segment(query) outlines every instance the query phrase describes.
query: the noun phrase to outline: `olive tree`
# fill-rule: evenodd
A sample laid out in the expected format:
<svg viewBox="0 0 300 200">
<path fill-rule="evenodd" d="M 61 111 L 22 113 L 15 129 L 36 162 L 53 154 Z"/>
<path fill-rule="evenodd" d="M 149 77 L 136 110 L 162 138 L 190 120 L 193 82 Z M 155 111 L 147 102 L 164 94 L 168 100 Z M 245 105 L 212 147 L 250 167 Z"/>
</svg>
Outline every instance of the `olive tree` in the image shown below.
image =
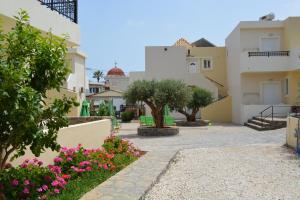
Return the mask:
<svg viewBox="0 0 300 200">
<path fill-rule="evenodd" d="M 187 121 L 191 122 L 195 122 L 196 120 L 196 114 L 199 112 L 200 108 L 204 107 L 212 103 L 213 102 L 213 98 L 212 93 L 204 89 L 197 87 L 192 87 L 192 97 L 185 107 L 183 107 L 177 111 L 179 112 L 186 116 Z"/>
<path fill-rule="evenodd" d="M 154 80 L 150 81 L 143 80 L 139 80 L 132 83 L 127 90 L 124 95 L 125 100 L 130 103 L 135 103 L 141 101 L 146 103 L 150 107 L 152 116 L 153 116 L 155 122 L 156 128 L 163 128 L 164 124 L 163 111 L 164 113 L 164 108 L 167 104 L 171 110 L 176 110 L 185 106 L 189 100 L 191 96 L 190 90 L 182 81 L 170 80 L 166 80 L 158 81 Z"/>
<path fill-rule="evenodd" d="M 43 101 L 46 97 L 46 91 L 53 89 L 59 91 L 69 71 L 69 67 L 65 63 L 65 58 L 67 50 L 65 40 L 56 37 L 49 33 L 43 36 L 40 32 L 31 26 L 29 22 L 29 17 L 25 11 L 21 10 L 16 18 L 16 25 L 10 32 L 6 33 L 0 32 L 0 170 L 4 169 L 7 162 L 10 157 L 14 158 L 25 154 L 25 148 L 29 147 L 33 154 L 37 156 L 47 148 L 54 150 L 59 150 L 59 146 L 56 141 L 57 135 L 59 129 L 68 125 L 68 120 L 65 116 L 73 105 L 77 105 L 74 99 L 63 98 L 54 100 L 49 106 Z"/>
</svg>

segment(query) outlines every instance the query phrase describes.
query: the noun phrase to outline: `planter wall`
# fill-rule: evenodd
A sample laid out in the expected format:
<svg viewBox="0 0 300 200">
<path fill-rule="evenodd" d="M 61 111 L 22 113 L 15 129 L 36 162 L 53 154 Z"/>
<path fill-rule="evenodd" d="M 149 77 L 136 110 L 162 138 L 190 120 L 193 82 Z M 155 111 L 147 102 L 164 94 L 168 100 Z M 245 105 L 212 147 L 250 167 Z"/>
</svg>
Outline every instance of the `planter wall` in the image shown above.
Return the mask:
<svg viewBox="0 0 300 200">
<path fill-rule="evenodd" d="M 103 143 L 105 138 L 110 135 L 111 131 L 111 120 L 107 119 L 103 119 L 105 120 L 100 120 L 92 122 L 84 123 L 70 126 L 66 128 L 62 128 L 59 132 L 57 142 L 62 146 L 71 147 L 75 147 L 79 144 L 86 148 L 99 148 Z M 53 163 L 53 159 L 59 153 L 48 150 L 40 155 L 39 159 L 43 161 L 45 165 L 51 164 Z M 28 150 L 25 155 L 13 161 L 13 165 L 15 166 L 20 164 L 27 158 L 31 159 L 35 156 Z"/>
<path fill-rule="evenodd" d="M 297 139 L 295 135 L 295 129 L 299 128 L 298 127 L 298 121 L 299 119 L 295 117 L 294 117 L 291 116 L 287 118 L 287 122 L 286 135 L 287 133 L 286 141 L 287 145 L 292 148 L 295 149 L 297 148 Z"/>
<path fill-rule="evenodd" d="M 143 136 L 168 136 L 177 135 L 179 132 L 179 128 L 177 127 L 158 128 L 150 127 L 139 127 L 138 130 L 138 135 Z"/>
</svg>

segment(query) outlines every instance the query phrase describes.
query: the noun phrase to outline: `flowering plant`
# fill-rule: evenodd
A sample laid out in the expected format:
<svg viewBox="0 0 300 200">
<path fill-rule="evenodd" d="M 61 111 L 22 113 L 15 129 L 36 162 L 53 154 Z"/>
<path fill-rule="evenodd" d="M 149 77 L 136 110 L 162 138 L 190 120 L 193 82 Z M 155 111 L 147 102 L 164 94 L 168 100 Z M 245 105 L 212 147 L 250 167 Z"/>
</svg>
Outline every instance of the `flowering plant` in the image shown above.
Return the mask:
<svg viewBox="0 0 300 200">
<path fill-rule="evenodd" d="M 73 148 L 62 147 L 58 156 L 53 159 L 54 164 L 44 167 L 42 162 L 37 159 L 29 160 L 25 160 L 20 166 L 15 168 L 11 167 L 0 172 L 0 199 L 47 199 L 49 195 L 57 195 L 63 191 L 70 180 L 74 180 L 84 173 L 88 173 L 94 171 L 113 173 L 120 170 L 140 156 L 140 151 L 133 146 L 130 142 L 114 135 L 110 135 L 104 142 L 101 148 L 93 149 L 85 149 L 79 144 L 77 147 Z"/>
</svg>

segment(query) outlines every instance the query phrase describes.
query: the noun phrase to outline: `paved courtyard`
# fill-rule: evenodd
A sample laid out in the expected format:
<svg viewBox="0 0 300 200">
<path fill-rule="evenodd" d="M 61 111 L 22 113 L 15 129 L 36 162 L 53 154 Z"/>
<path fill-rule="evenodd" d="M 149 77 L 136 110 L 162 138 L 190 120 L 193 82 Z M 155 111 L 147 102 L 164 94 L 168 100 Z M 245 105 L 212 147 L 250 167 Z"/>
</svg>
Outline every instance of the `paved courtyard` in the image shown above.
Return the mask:
<svg viewBox="0 0 300 200">
<path fill-rule="evenodd" d="M 100 199 L 105 200 L 137 200 L 144 199 L 148 200 L 187 199 L 290 199 L 300 199 L 300 162 L 292 152 L 281 146 L 286 142 L 285 129 L 259 132 L 243 126 L 219 124 L 207 127 L 186 127 L 180 128 L 180 135 L 168 137 L 143 137 L 137 136 L 137 123 L 123 124 L 118 134 L 122 137 L 127 138 L 142 150 L 149 151 L 146 155 L 86 195 L 81 199 L 86 200 Z"/>
<path fill-rule="evenodd" d="M 220 125 L 214 125 L 207 127 L 180 127 L 180 134 L 176 136 L 166 137 L 140 137 L 136 135 L 137 131 L 138 123 L 129 123 L 127 124 L 122 124 L 121 130 L 119 134 L 123 137 L 130 139 L 133 143 L 142 149 L 147 151 L 151 151 L 178 150 L 183 149 L 213 147 L 234 146 L 238 146 L 252 144 L 278 144 L 283 145 L 285 142 L 285 129 L 281 129 L 277 130 L 259 132 L 244 126 L 226 125 L 218 124 Z"/>
</svg>

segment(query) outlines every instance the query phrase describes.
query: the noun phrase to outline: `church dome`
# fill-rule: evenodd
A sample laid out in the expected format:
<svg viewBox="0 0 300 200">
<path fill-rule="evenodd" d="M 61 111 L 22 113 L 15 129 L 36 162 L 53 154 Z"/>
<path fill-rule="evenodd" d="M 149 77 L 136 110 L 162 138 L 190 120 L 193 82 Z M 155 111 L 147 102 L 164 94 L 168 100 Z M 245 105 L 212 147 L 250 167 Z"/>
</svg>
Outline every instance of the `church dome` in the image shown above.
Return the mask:
<svg viewBox="0 0 300 200">
<path fill-rule="evenodd" d="M 107 74 L 107 76 L 125 76 L 125 74 L 123 70 L 115 66 L 115 67 L 109 70 Z"/>
</svg>

